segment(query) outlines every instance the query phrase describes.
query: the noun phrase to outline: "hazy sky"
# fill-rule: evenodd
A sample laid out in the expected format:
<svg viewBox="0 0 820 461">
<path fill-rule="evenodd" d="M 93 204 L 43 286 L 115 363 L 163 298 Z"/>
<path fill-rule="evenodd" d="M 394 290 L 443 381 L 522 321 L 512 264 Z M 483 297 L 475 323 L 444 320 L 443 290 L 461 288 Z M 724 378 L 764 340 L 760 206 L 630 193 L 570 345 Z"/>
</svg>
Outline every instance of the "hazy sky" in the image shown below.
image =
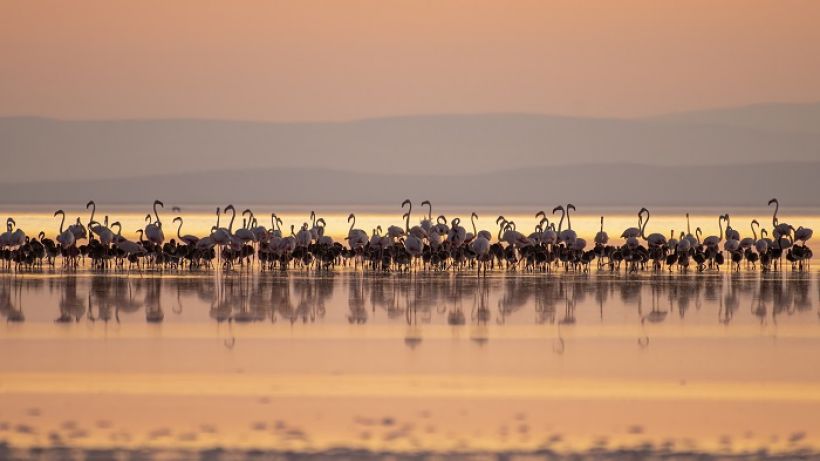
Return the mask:
<svg viewBox="0 0 820 461">
<path fill-rule="evenodd" d="M 820 1 L 587 1 L 583 2 L 443 0 L 283 1 L 5 1 L 0 4 L 0 115 L 38 115 L 68 118 L 195 117 L 270 120 L 332 120 L 417 113 L 521 111 L 559 114 L 623 116 L 772 101 L 805 102 L 820 100 Z"/>
</svg>

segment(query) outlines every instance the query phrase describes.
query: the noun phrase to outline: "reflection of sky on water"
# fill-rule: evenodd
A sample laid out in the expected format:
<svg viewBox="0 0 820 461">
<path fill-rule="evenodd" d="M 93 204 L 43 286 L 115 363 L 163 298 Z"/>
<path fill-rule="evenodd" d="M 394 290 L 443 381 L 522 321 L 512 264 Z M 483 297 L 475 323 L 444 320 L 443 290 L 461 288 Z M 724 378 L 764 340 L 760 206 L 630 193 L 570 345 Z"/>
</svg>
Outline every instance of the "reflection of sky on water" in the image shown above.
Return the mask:
<svg viewBox="0 0 820 461">
<path fill-rule="evenodd" d="M 818 290 L 815 273 L 774 272 L 770 273 L 650 274 L 633 277 L 603 274 L 495 275 L 482 280 L 466 274 L 373 275 L 346 271 L 330 275 L 280 274 L 266 273 L 144 276 L 83 273 L 64 275 L 58 271 L 23 275 L 0 275 L 0 314 L 10 322 L 109 322 L 247 322 L 350 324 L 446 324 L 456 326 L 468 324 L 547 324 L 551 325 L 692 324 L 800 324 L 813 319 L 810 313 L 816 311 Z"/>
</svg>

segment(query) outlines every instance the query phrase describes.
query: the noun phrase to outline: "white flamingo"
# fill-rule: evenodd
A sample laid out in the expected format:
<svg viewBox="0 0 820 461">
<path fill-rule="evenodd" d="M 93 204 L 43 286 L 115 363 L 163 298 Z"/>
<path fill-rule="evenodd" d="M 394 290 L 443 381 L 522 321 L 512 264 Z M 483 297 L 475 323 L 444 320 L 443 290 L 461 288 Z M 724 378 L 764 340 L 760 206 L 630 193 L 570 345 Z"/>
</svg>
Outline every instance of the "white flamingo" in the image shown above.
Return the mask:
<svg viewBox="0 0 820 461">
<path fill-rule="evenodd" d="M 643 215 L 644 211 L 648 211 L 642 207 L 638 214 L 638 227 L 631 227 L 624 230 L 621 235 L 621 238 L 626 239 L 633 238 L 637 238 L 641 236 L 641 230 L 643 227 L 642 220 L 643 222 Z"/>
<path fill-rule="evenodd" d="M 594 240 L 595 244 L 600 245 L 607 245 L 609 238 L 607 232 L 604 231 L 604 218 L 602 215 L 600 218 L 600 230 L 595 234 Z"/>
<path fill-rule="evenodd" d="M 157 206 L 164 207 L 164 204 L 159 200 L 155 200 L 153 204 L 153 210 L 156 221 L 152 223 L 150 222 L 145 228 L 145 235 L 150 242 L 158 246 L 163 244 L 165 239 L 161 221 L 158 215 Z"/>
<path fill-rule="evenodd" d="M 54 213 L 54 217 L 61 215 L 61 220 L 59 233 L 56 239 L 61 246 L 66 249 L 72 247 L 76 241 L 75 234 L 69 229 L 64 230 L 65 214 L 64 210 L 58 210 Z"/>
<path fill-rule="evenodd" d="M 356 229 L 355 226 L 356 219 L 355 214 L 351 213 L 348 217 L 349 224 L 352 221 L 348 234 L 347 238 L 349 247 L 354 250 L 360 250 L 366 245 L 369 240 L 366 232 L 360 229 Z"/>
</svg>

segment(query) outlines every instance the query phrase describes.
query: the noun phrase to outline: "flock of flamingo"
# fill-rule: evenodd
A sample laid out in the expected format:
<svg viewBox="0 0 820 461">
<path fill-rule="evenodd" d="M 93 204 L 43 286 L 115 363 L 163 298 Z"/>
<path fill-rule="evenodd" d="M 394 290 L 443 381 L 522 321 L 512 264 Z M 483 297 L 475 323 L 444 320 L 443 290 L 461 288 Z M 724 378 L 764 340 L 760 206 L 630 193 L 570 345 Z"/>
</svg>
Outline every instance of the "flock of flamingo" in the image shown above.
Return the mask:
<svg viewBox="0 0 820 461">
<path fill-rule="evenodd" d="M 688 213 L 686 217 L 686 232 L 655 233 L 645 234 L 651 213 L 644 207 L 637 213 L 637 226 L 625 229 L 620 235 L 621 241 L 613 242 L 604 228 L 604 217 L 591 245 L 572 229 L 571 214 L 576 208 L 572 204 L 556 206 L 549 215 L 542 210 L 535 215 L 540 220 L 533 232 L 527 235 L 517 230 L 514 222 L 498 216 L 496 233 L 476 229 L 477 213 L 471 215 L 472 233 L 462 226 L 460 218 L 433 217 L 431 202 L 423 201 L 427 214 L 417 225 L 411 225 L 412 204 L 409 199 L 402 202 L 403 225 L 378 226 L 369 233 L 356 227 L 356 216 L 351 213 L 348 218 L 350 228 L 342 243 L 325 234 L 326 221 L 311 211 L 309 220 L 297 230 L 291 224 L 289 234 L 283 231 L 281 218 L 272 213 L 270 229 L 260 224 L 250 208 L 241 212 L 243 227 L 233 228 L 238 213 L 232 204 L 216 211 L 216 222 L 207 236 L 182 235 L 183 218 L 175 216 L 176 238 L 167 239 L 157 206 L 164 209 L 164 204 L 156 199 L 136 242 L 123 237 L 121 223 L 95 220 L 96 204 L 92 201 L 87 204 L 91 216 L 85 225 L 80 219 L 66 227 L 66 215 L 62 209 L 53 214 L 60 218 L 59 233 L 51 240 L 43 231 L 35 238 L 30 237 L 8 217 L 6 232 L 0 235 L 0 250 L 6 270 L 28 270 L 54 264 L 60 259 L 64 268 L 76 268 L 88 261 L 92 269 L 141 269 L 214 268 L 214 260 L 225 269 L 259 266 L 262 270 L 313 269 L 325 272 L 342 265 L 377 271 L 417 271 L 474 270 L 479 276 L 491 269 L 538 271 L 588 271 L 593 263 L 601 270 L 636 272 L 670 270 L 719 270 L 724 264 L 739 272 L 742 265 L 767 271 L 782 268 L 784 258 L 793 270 L 807 270 L 813 253 L 807 243 L 814 233 L 810 228 L 793 226 L 778 220 L 779 203 L 776 198 L 769 201 L 774 207 L 771 230 L 764 229 L 755 219 L 750 224 L 752 237 L 741 238 L 740 232 L 733 228 L 728 214 L 717 217 L 721 235 L 703 237 L 700 227 L 691 232 Z M 229 212 L 230 220 L 226 227 L 220 222 Z"/>
</svg>

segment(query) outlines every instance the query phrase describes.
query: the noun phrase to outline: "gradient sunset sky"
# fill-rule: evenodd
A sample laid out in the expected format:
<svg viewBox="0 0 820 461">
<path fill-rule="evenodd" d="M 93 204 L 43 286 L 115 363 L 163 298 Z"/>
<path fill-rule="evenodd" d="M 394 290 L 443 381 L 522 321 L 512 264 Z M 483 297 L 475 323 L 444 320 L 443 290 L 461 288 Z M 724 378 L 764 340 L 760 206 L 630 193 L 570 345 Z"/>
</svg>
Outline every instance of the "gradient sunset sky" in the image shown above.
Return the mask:
<svg viewBox="0 0 820 461">
<path fill-rule="evenodd" d="M 773 101 L 812 102 L 820 100 L 820 1 L 602 1 L 598 2 L 414 0 L 209 2 L 205 1 L 101 1 L 4 1 L 0 8 L 0 115 L 34 115 L 67 118 L 158 118 L 191 117 L 284 121 L 333 120 L 425 113 L 526 112 L 571 115 L 630 116 Z"/>
</svg>

